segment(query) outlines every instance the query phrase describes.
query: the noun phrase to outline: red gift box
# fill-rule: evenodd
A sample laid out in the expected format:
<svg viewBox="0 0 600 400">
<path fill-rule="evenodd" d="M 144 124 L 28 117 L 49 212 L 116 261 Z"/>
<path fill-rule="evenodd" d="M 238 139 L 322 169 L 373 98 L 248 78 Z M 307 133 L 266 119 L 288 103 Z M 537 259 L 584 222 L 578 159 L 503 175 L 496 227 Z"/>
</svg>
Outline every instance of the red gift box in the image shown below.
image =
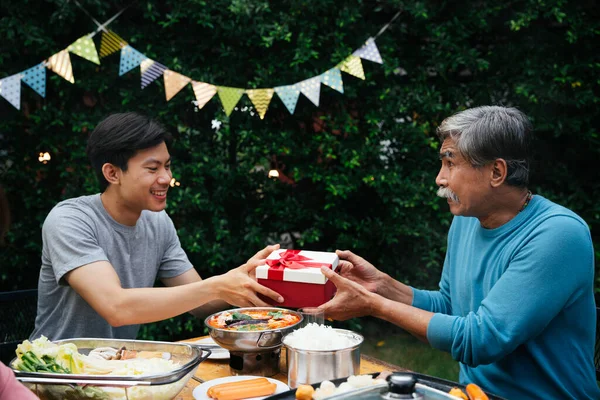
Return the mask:
<svg viewBox="0 0 600 400">
<path fill-rule="evenodd" d="M 338 267 L 339 259 L 336 253 L 301 250 L 291 250 L 282 249 L 274 251 L 267 259 L 266 265 L 257 267 L 256 272 L 257 282 L 281 294 L 284 299 L 284 303 L 278 303 L 271 299 L 259 296 L 270 304 L 278 306 L 299 307 L 319 306 L 332 298 L 336 290 L 335 285 L 326 278 L 319 269 L 323 266 L 335 271 Z"/>
</svg>

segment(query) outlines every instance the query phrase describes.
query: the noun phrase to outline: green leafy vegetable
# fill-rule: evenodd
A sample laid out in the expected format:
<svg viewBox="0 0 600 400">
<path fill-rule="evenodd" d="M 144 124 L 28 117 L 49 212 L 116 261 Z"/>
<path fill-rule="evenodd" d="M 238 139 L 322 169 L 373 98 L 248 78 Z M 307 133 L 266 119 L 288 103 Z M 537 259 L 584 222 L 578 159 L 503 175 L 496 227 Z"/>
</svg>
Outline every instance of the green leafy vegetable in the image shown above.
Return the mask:
<svg viewBox="0 0 600 400">
<path fill-rule="evenodd" d="M 254 318 L 249 315 L 246 314 L 235 312 L 232 315 L 232 319 L 235 320 L 249 320 Z"/>
<path fill-rule="evenodd" d="M 277 320 L 278 319 L 282 319 L 283 317 L 283 313 L 282 311 L 278 311 L 276 312 L 269 312 L 268 315 L 272 317 L 272 318 Z"/>
</svg>

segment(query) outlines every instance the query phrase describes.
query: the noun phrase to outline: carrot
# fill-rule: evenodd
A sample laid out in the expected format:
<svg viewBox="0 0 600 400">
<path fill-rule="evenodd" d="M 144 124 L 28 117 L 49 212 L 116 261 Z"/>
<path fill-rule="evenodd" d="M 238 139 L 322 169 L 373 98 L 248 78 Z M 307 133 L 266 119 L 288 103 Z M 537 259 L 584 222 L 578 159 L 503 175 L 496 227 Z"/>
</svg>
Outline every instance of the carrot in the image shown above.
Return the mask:
<svg viewBox="0 0 600 400">
<path fill-rule="evenodd" d="M 251 379 L 226 383 L 215 385 L 209 388 L 207 392 L 207 395 L 214 398 L 216 393 L 217 392 L 225 388 L 233 388 L 242 387 L 244 388 L 256 385 L 257 384 L 267 384 L 270 382 L 265 378 L 257 378 L 255 379 Z"/>
<path fill-rule="evenodd" d="M 269 383 L 265 385 L 238 388 L 222 390 L 218 393 L 216 395 L 217 400 L 236 400 L 255 397 L 271 395 L 275 392 L 277 385 L 273 383 Z"/>
<path fill-rule="evenodd" d="M 469 399 L 461 389 L 457 387 L 453 387 L 449 392 L 449 394 L 459 398 L 463 400 L 469 400 Z"/>
<path fill-rule="evenodd" d="M 468 396 L 470 400 L 488 400 L 490 399 L 488 397 L 478 385 L 471 383 L 466 386 L 466 391 Z"/>
</svg>

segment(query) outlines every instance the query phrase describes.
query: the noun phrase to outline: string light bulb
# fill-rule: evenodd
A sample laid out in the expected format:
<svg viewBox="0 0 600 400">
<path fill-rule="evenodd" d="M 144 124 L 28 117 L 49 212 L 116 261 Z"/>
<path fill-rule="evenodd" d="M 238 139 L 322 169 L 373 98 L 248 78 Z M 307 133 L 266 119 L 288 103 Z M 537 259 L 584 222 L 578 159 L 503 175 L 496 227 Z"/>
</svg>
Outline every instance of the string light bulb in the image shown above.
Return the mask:
<svg viewBox="0 0 600 400">
<path fill-rule="evenodd" d="M 170 186 L 172 187 L 179 186 L 182 184 L 174 178 L 172 178 L 170 182 Z"/>
<path fill-rule="evenodd" d="M 274 169 L 271 169 L 268 173 L 268 177 L 271 178 L 277 178 L 279 177 L 279 173 L 278 170 Z"/>
<path fill-rule="evenodd" d="M 39 162 L 46 164 L 51 160 L 51 157 L 49 153 L 47 152 L 40 152 L 38 158 Z"/>
</svg>

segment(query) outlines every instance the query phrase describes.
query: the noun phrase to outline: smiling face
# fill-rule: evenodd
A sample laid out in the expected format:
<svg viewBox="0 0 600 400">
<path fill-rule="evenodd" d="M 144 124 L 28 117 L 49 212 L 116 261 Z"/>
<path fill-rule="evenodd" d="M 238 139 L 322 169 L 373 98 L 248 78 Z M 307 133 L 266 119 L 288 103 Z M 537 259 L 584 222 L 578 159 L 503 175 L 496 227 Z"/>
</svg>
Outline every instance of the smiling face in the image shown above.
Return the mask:
<svg viewBox="0 0 600 400">
<path fill-rule="evenodd" d="M 489 177 L 491 176 L 491 166 L 474 167 L 462 157 L 453 139 L 449 138 L 443 141 L 440 151 L 440 159 L 442 163 L 440 170 L 436 178 L 436 184 L 441 188 L 437 193 L 443 197 L 446 197 L 450 208 L 450 212 L 455 215 L 481 217 L 485 213 L 487 200 L 490 194 L 491 188 Z"/>
<path fill-rule="evenodd" d="M 128 160 L 126 172 L 109 164 L 105 173 L 110 184 L 108 188 L 103 195 L 103 203 L 113 218 L 119 222 L 128 225 L 134 225 L 143 210 L 160 211 L 165 210 L 167 194 L 172 176 L 170 155 L 164 142 L 154 147 L 138 151 L 133 157 Z"/>
</svg>

